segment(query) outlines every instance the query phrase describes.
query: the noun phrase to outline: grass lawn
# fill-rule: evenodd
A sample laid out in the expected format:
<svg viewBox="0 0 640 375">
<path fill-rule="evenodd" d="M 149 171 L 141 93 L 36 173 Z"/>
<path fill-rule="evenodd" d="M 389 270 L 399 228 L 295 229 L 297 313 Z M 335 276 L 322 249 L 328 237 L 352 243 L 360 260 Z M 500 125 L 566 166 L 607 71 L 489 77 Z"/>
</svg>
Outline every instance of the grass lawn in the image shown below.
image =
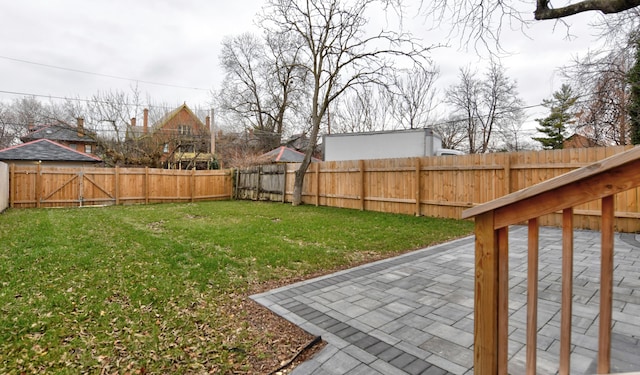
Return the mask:
<svg viewBox="0 0 640 375">
<path fill-rule="evenodd" d="M 297 344 L 286 337 L 287 333 L 261 323 L 260 317 L 269 315 L 247 299 L 248 295 L 269 287 L 385 257 L 471 233 L 471 222 L 307 206 L 293 207 L 285 204 L 231 201 L 96 208 L 10 210 L 0 216 L 0 373 L 267 373 L 276 367 Z"/>
</svg>

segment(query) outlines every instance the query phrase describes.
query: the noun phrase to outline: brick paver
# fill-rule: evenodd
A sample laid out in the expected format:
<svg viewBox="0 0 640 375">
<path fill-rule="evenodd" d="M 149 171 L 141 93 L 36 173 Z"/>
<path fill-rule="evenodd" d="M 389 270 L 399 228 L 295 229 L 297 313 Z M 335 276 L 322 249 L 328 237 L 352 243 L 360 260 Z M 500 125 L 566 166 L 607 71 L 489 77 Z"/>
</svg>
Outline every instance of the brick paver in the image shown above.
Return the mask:
<svg viewBox="0 0 640 375">
<path fill-rule="evenodd" d="M 382 374 L 473 374 L 473 313 L 474 241 L 472 236 L 447 243 L 252 296 L 255 300 L 314 335 L 320 335 L 328 344 L 320 353 L 294 370 L 293 375 Z M 615 242 L 614 301 L 612 337 L 612 372 L 640 371 L 640 244 L 635 235 L 617 234 Z M 572 374 L 595 373 L 598 338 L 599 268 L 600 232 L 574 231 L 574 293 L 572 335 Z M 556 228 L 540 228 L 538 327 L 538 374 L 556 374 L 559 349 L 560 289 L 562 277 L 560 263 L 561 231 Z M 509 373 L 523 373 L 526 354 L 526 228 L 515 226 L 510 229 Z"/>
</svg>

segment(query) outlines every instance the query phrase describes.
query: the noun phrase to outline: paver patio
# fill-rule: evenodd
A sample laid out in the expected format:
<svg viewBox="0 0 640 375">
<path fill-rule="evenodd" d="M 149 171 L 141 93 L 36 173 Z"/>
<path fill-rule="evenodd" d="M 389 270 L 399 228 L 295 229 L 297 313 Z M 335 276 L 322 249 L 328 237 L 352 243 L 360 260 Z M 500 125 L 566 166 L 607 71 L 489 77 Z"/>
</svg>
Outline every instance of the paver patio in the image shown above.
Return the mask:
<svg viewBox="0 0 640 375">
<path fill-rule="evenodd" d="M 251 298 L 314 335 L 321 335 L 328 345 L 313 358 L 297 367 L 291 374 L 298 375 L 367 374 L 473 374 L 474 244 L 473 236 L 461 239 L 273 290 Z M 598 315 L 600 268 L 600 233 L 592 231 L 574 231 L 574 279 L 571 372 L 576 374 L 595 373 L 598 341 Z M 640 371 L 640 243 L 633 234 L 617 234 L 615 240 L 615 257 L 612 344 L 612 372 Z M 557 228 L 540 228 L 537 361 L 539 374 L 556 374 L 559 355 L 561 270 L 561 230 Z M 509 288 L 509 372 L 514 374 L 524 373 L 526 350 L 526 323 L 527 227 L 513 226 L 509 234 Z"/>
</svg>

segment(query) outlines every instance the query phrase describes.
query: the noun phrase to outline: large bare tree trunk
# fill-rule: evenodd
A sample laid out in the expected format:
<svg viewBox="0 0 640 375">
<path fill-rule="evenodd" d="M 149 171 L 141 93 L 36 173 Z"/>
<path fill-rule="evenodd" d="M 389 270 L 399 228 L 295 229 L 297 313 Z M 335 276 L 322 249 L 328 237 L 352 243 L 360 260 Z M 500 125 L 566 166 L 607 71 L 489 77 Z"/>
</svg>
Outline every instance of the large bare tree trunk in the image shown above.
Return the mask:
<svg viewBox="0 0 640 375">
<path fill-rule="evenodd" d="M 312 129 L 310 137 L 310 141 L 308 146 L 302 163 L 299 168 L 295 173 L 294 188 L 292 201 L 292 205 L 295 206 L 302 204 L 302 193 L 304 178 L 312 159 L 314 151 L 316 147 L 318 134 L 319 134 L 320 122 L 321 118 L 317 116 L 314 116 Z"/>
</svg>

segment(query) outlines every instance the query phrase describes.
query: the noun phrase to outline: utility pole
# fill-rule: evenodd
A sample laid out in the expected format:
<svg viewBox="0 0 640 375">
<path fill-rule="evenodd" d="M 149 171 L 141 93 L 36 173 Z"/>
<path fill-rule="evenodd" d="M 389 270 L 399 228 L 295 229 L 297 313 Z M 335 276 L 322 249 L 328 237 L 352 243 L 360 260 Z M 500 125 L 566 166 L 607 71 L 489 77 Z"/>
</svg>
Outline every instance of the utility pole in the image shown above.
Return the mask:
<svg viewBox="0 0 640 375">
<path fill-rule="evenodd" d="M 215 142 L 215 127 L 214 110 L 212 107 L 210 110 L 210 132 L 211 136 L 210 145 L 210 153 L 214 156 L 216 151 Z"/>
</svg>

